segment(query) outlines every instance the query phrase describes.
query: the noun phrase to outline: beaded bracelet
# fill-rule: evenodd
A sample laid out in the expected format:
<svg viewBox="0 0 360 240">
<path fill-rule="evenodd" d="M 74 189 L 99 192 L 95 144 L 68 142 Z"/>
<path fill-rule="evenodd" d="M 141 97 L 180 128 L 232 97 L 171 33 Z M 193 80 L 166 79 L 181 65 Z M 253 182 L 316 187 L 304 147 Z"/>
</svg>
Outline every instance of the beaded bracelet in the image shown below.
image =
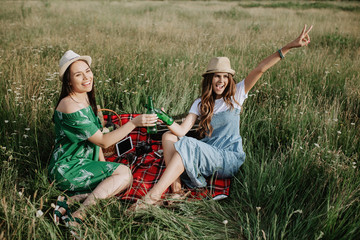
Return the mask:
<svg viewBox="0 0 360 240">
<path fill-rule="evenodd" d="M 285 57 L 284 56 L 280 48 L 277 52 L 279 53 L 281 60 Z"/>
</svg>

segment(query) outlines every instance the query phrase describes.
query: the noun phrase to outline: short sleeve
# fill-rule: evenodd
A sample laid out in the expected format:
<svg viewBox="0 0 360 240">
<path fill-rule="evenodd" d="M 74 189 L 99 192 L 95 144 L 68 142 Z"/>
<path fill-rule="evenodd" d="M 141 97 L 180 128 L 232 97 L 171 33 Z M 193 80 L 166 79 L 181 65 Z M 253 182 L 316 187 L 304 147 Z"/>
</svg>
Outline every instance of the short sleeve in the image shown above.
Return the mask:
<svg viewBox="0 0 360 240">
<path fill-rule="evenodd" d="M 201 100 L 200 98 L 199 98 L 195 100 L 190 109 L 189 113 L 192 113 L 198 115 L 196 116 L 200 116 L 199 105 L 199 104 Z"/>
<path fill-rule="evenodd" d="M 87 116 L 82 114 L 81 116 L 74 116 L 64 117 L 61 122 L 61 126 L 64 133 L 68 139 L 72 142 L 80 142 L 86 140 L 93 135 L 99 130 L 99 128 L 96 123 L 91 121 Z"/>
<path fill-rule="evenodd" d="M 242 106 L 245 100 L 248 96 L 248 94 L 245 94 L 245 83 L 243 79 L 242 81 L 236 84 L 236 88 L 235 99 L 240 105 L 241 106 Z"/>
</svg>

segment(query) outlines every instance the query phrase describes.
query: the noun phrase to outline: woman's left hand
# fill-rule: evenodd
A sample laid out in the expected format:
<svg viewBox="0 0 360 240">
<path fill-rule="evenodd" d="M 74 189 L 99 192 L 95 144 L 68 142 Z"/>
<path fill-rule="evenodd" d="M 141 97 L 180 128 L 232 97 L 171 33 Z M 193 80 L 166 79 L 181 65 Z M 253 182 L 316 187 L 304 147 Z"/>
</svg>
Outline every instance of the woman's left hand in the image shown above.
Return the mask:
<svg viewBox="0 0 360 240">
<path fill-rule="evenodd" d="M 296 48 L 306 46 L 310 43 L 310 38 L 309 33 L 311 30 L 313 26 L 311 25 L 308 30 L 307 28 L 306 30 L 307 26 L 306 23 L 300 35 L 294 40 L 288 44 L 289 48 Z"/>
</svg>

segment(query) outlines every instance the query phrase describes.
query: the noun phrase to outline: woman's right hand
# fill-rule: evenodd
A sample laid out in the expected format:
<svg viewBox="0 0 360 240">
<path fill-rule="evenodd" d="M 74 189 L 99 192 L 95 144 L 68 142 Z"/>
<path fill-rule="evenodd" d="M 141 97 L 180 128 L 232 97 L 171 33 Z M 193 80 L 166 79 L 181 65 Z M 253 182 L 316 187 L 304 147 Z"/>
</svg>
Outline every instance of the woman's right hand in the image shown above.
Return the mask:
<svg viewBox="0 0 360 240">
<path fill-rule="evenodd" d="M 152 126 L 156 125 L 158 118 L 156 114 L 143 114 L 136 117 L 131 120 L 136 127 L 143 127 Z"/>
<path fill-rule="evenodd" d="M 307 25 L 305 24 L 303 29 L 301 33 L 296 39 L 289 43 L 287 47 L 290 48 L 296 48 L 306 46 L 310 43 L 310 38 L 309 33 L 311 30 L 313 26 L 311 25 L 308 30 L 307 27 Z"/>
</svg>

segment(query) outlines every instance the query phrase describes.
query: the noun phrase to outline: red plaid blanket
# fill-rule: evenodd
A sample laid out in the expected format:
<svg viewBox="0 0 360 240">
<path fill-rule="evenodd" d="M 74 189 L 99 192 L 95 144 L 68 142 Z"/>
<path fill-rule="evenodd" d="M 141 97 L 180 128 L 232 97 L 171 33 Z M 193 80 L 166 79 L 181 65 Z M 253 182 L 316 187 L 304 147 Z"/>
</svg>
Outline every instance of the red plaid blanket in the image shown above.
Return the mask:
<svg viewBox="0 0 360 240">
<path fill-rule="evenodd" d="M 134 148 L 120 159 L 118 159 L 116 154 L 109 157 L 108 156 L 106 161 L 119 162 L 129 166 L 132 171 L 133 177 L 133 182 L 132 187 L 128 189 L 125 193 L 123 193 L 118 196 L 120 199 L 133 201 L 139 199 L 146 194 L 148 190 L 150 190 L 155 183 L 157 183 L 166 167 L 161 153 L 159 156 L 158 151 L 162 149 L 161 140 L 150 139 L 146 128 L 135 128 L 129 135 L 133 142 Z M 192 197 L 198 199 L 206 197 L 217 199 L 225 198 L 229 195 L 229 191 L 231 180 L 229 179 L 208 179 L 208 187 L 201 189 L 190 189 L 192 193 Z M 134 158 L 135 154 L 135 146 L 142 141 L 146 141 L 152 144 L 152 152 L 143 155 L 136 158 Z M 140 114 L 121 114 L 120 116 L 122 125 L 138 115 Z M 119 119 L 115 116 L 111 116 L 115 124 L 119 124 Z M 104 120 L 107 120 L 108 115 L 104 115 Z M 165 193 L 169 192 L 168 188 Z M 130 159 L 129 156 L 133 156 Z"/>
</svg>

